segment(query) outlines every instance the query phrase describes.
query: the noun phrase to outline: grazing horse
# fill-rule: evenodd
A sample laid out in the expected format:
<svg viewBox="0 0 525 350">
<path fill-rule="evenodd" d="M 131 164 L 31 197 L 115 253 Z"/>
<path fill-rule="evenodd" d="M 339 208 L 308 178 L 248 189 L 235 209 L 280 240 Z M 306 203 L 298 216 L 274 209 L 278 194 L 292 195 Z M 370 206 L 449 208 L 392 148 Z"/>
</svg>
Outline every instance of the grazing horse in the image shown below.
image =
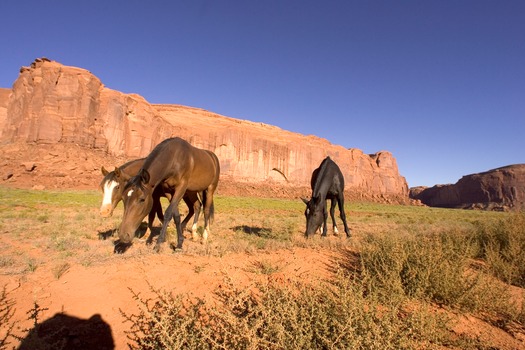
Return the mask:
<svg viewBox="0 0 525 350">
<path fill-rule="evenodd" d="M 196 192 L 203 192 L 204 212 L 204 224 L 203 241 L 206 242 L 209 230 L 210 219 L 213 214 L 213 196 L 218 184 L 220 171 L 219 160 L 213 152 L 196 148 L 183 139 L 176 137 L 165 140 L 156 146 L 148 156 L 138 174 L 129 180 L 123 191 L 124 215 L 119 231 L 120 244 L 130 245 L 135 232 L 143 218 L 149 213 L 153 205 L 153 192 L 159 185 L 173 193 L 166 211 L 161 231 L 157 241 L 156 250 L 160 249 L 161 245 L 166 241 L 166 232 L 169 222 L 173 217 L 176 227 L 178 239 L 176 248 L 181 249 L 184 238 L 182 231 L 178 206 L 179 202 L 187 191 Z"/>
<path fill-rule="evenodd" d="M 145 158 L 141 158 L 126 163 L 112 171 L 108 171 L 102 166 L 101 170 L 104 177 L 99 185 L 103 193 L 103 200 L 100 209 L 100 214 L 103 218 L 112 216 L 114 210 L 118 204 L 122 199 L 122 195 L 125 185 L 129 179 L 138 173 L 144 163 Z M 187 191 L 183 198 L 188 207 L 189 211 L 181 225 L 182 229 L 184 230 L 188 222 L 195 213 L 194 222 L 192 227 L 192 231 L 195 236 L 201 205 L 201 199 L 196 192 Z M 158 186 L 153 193 L 153 205 L 148 217 L 148 226 L 149 232 L 152 232 L 153 222 L 156 214 L 160 221 L 164 222 L 164 217 L 160 200 L 161 197 L 171 198 L 172 194 L 168 189 L 166 192 L 162 186 Z M 149 235 L 148 244 L 153 237 Z"/>
<path fill-rule="evenodd" d="M 347 225 L 344 209 L 344 178 L 340 169 L 336 163 L 328 157 L 324 159 L 319 167 L 313 171 L 311 180 L 312 196 L 311 200 L 302 199 L 307 206 L 305 211 L 306 221 L 306 230 L 305 234 L 307 237 L 313 234 L 322 226 L 322 236 L 326 236 L 327 232 L 327 215 L 326 200 L 331 200 L 330 212 L 333 224 L 334 234 L 338 234 L 334 213 L 336 204 L 337 203 L 339 207 L 341 220 L 343 221 L 344 229 L 347 237 L 350 237 L 350 230 Z"/>
</svg>

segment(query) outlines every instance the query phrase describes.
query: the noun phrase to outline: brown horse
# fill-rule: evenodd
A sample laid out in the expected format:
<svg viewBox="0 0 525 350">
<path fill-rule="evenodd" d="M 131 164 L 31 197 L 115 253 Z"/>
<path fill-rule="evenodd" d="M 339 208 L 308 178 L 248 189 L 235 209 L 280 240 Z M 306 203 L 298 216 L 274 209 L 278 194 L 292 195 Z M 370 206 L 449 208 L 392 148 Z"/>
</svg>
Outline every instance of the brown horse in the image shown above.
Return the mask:
<svg viewBox="0 0 525 350">
<path fill-rule="evenodd" d="M 165 140 L 156 146 L 146 159 L 138 174 L 129 180 L 123 191 L 124 215 L 119 231 L 120 244 L 124 246 L 124 251 L 131 243 L 136 230 L 146 215 L 151 211 L 153 204 L 153 192 L 159 185 L 173 193 L 165 213 L 165 219 L 157 243 L 157 251 L 166 240 L 166 232 L 169 221 L 173 218 L 175 223 L 178 237 L 176 249 L 181 249 L 184 238 L 181 226 L 178 204 L 187 191 L 203 193 L 204 213 L 204 226 L 203 241 L 206 242 L 209 231 L 210 218 L 213 214 L 213 196 L 218 184 L 220 171 L 219 160 L 213 152 L 196 148 L 183 139 L 176 137 Z M 117 247 L 117 251 L 122 249 Z"/>
<path fill-rule="evenodd" d="M 131 178 L 138 173 L 144 163 L 145 158 L 141 158 L 126 163 L 112 171 L 108 171 L 102 166 L 101 170 L 104 177 L 99 185 L 103 193 L 103 200 L 100 209 L 100 214 L 103 218 L 112 216 L 114 210 L 122 198 L 123 191 L 126 184 Z M 195 214 L 192 230 L 193 235 L 196 235 L 197 225 L 201 207 L 202 193 L 187 191 L 183 198 L 189 210 L 181 224 L 182 230 L 185 230 L 187 224 L 190 219 Z M 153 193 L 153 205 L 148 217 L 148 229 L 151 234 L 155 215 L 162 223 L 164 220 L 160 198 L 163 197 L 170 199 L 173 194 L 169 189 L 166 189 L 162 186 L 158 186 Z M 153 237 L 150 235 L 146 243 L 150 243 Z"/>
</svg>

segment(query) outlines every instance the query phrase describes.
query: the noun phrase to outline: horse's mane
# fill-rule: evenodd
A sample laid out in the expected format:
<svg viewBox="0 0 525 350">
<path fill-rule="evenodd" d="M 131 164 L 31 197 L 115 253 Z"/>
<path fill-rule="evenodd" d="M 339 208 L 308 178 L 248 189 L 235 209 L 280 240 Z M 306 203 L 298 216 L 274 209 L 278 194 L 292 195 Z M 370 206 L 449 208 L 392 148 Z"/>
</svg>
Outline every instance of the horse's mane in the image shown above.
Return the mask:
<svg viewBox="0 0 525 350">
<path fill-rule="evenodd" d="M 100 188 L 103 188 L 103 185 L 106 183 L 114 180 L 116 175 L 114 171 L 112 171 L 107 174 L 107 175 L 104 176 L 99 185 Z"/>
<path fill-rule="evenodd" d="M 130 178 L 126 184 L 124 188 L 124 192 L 125 191 L 131 187 L 133 186 L 142 189 L 140 190 L 144 190 L 146 186 L 145 187 L 145 183 L 142 180 L 142 173 L 144 170 L 145 169 L 141 169 L 138 174 Z"/>
</svg>

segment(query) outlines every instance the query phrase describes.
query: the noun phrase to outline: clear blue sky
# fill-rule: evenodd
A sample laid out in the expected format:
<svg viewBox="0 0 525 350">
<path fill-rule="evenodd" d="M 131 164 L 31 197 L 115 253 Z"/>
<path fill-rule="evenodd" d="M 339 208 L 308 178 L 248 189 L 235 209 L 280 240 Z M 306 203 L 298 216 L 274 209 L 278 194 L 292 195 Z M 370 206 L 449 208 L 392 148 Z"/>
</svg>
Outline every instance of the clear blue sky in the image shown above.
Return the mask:
<svg viewBox="0 0 525 350">
<path fill-rule="evenodd" d="M 396 157 L 401 174 L 407 178 L 409 186 L 454 183 L 463 175 L 525 161 L 525 1 L 474 0 L 356 1 L 271 0 L 267 1 L 232 0 L 138 1 L 0 0 L 0 87 L 11 87 L 18 76 L 20 66 L 28 66 L 35 58 L 44 56 L 64 64 L 88 69 L 108 87 L 123 92 L 140 94 L 153 103 L 172 103 L 199 107 L 227 116 L 271 124 L 301 134 L 313 134 L 348 148 L 358 148 L 369 154 L 388 149 Z"/>
</svg>

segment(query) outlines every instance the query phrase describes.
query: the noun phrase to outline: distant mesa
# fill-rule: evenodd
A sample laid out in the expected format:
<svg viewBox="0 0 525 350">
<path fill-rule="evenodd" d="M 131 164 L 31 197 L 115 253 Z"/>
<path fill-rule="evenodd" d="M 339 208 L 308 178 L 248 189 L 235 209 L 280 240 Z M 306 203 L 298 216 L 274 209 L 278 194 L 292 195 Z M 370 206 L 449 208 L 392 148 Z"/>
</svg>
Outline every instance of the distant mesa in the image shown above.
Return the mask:
<svg viewBox="0 0 525 350">
<path fill-rule="evenodd" d="M 516 164 L 495 169 L 480 173 L 463 176 L 456 184 L 438 185 L 428 188 L 422 187 L 410 188 L 410 195 L 411 199 L 418 200 L 426 205 L 435 207 L 471 209 L 496 210 L 500 211 L 517 210 L 525 210 L 525 164 Z"/>
</svg>

